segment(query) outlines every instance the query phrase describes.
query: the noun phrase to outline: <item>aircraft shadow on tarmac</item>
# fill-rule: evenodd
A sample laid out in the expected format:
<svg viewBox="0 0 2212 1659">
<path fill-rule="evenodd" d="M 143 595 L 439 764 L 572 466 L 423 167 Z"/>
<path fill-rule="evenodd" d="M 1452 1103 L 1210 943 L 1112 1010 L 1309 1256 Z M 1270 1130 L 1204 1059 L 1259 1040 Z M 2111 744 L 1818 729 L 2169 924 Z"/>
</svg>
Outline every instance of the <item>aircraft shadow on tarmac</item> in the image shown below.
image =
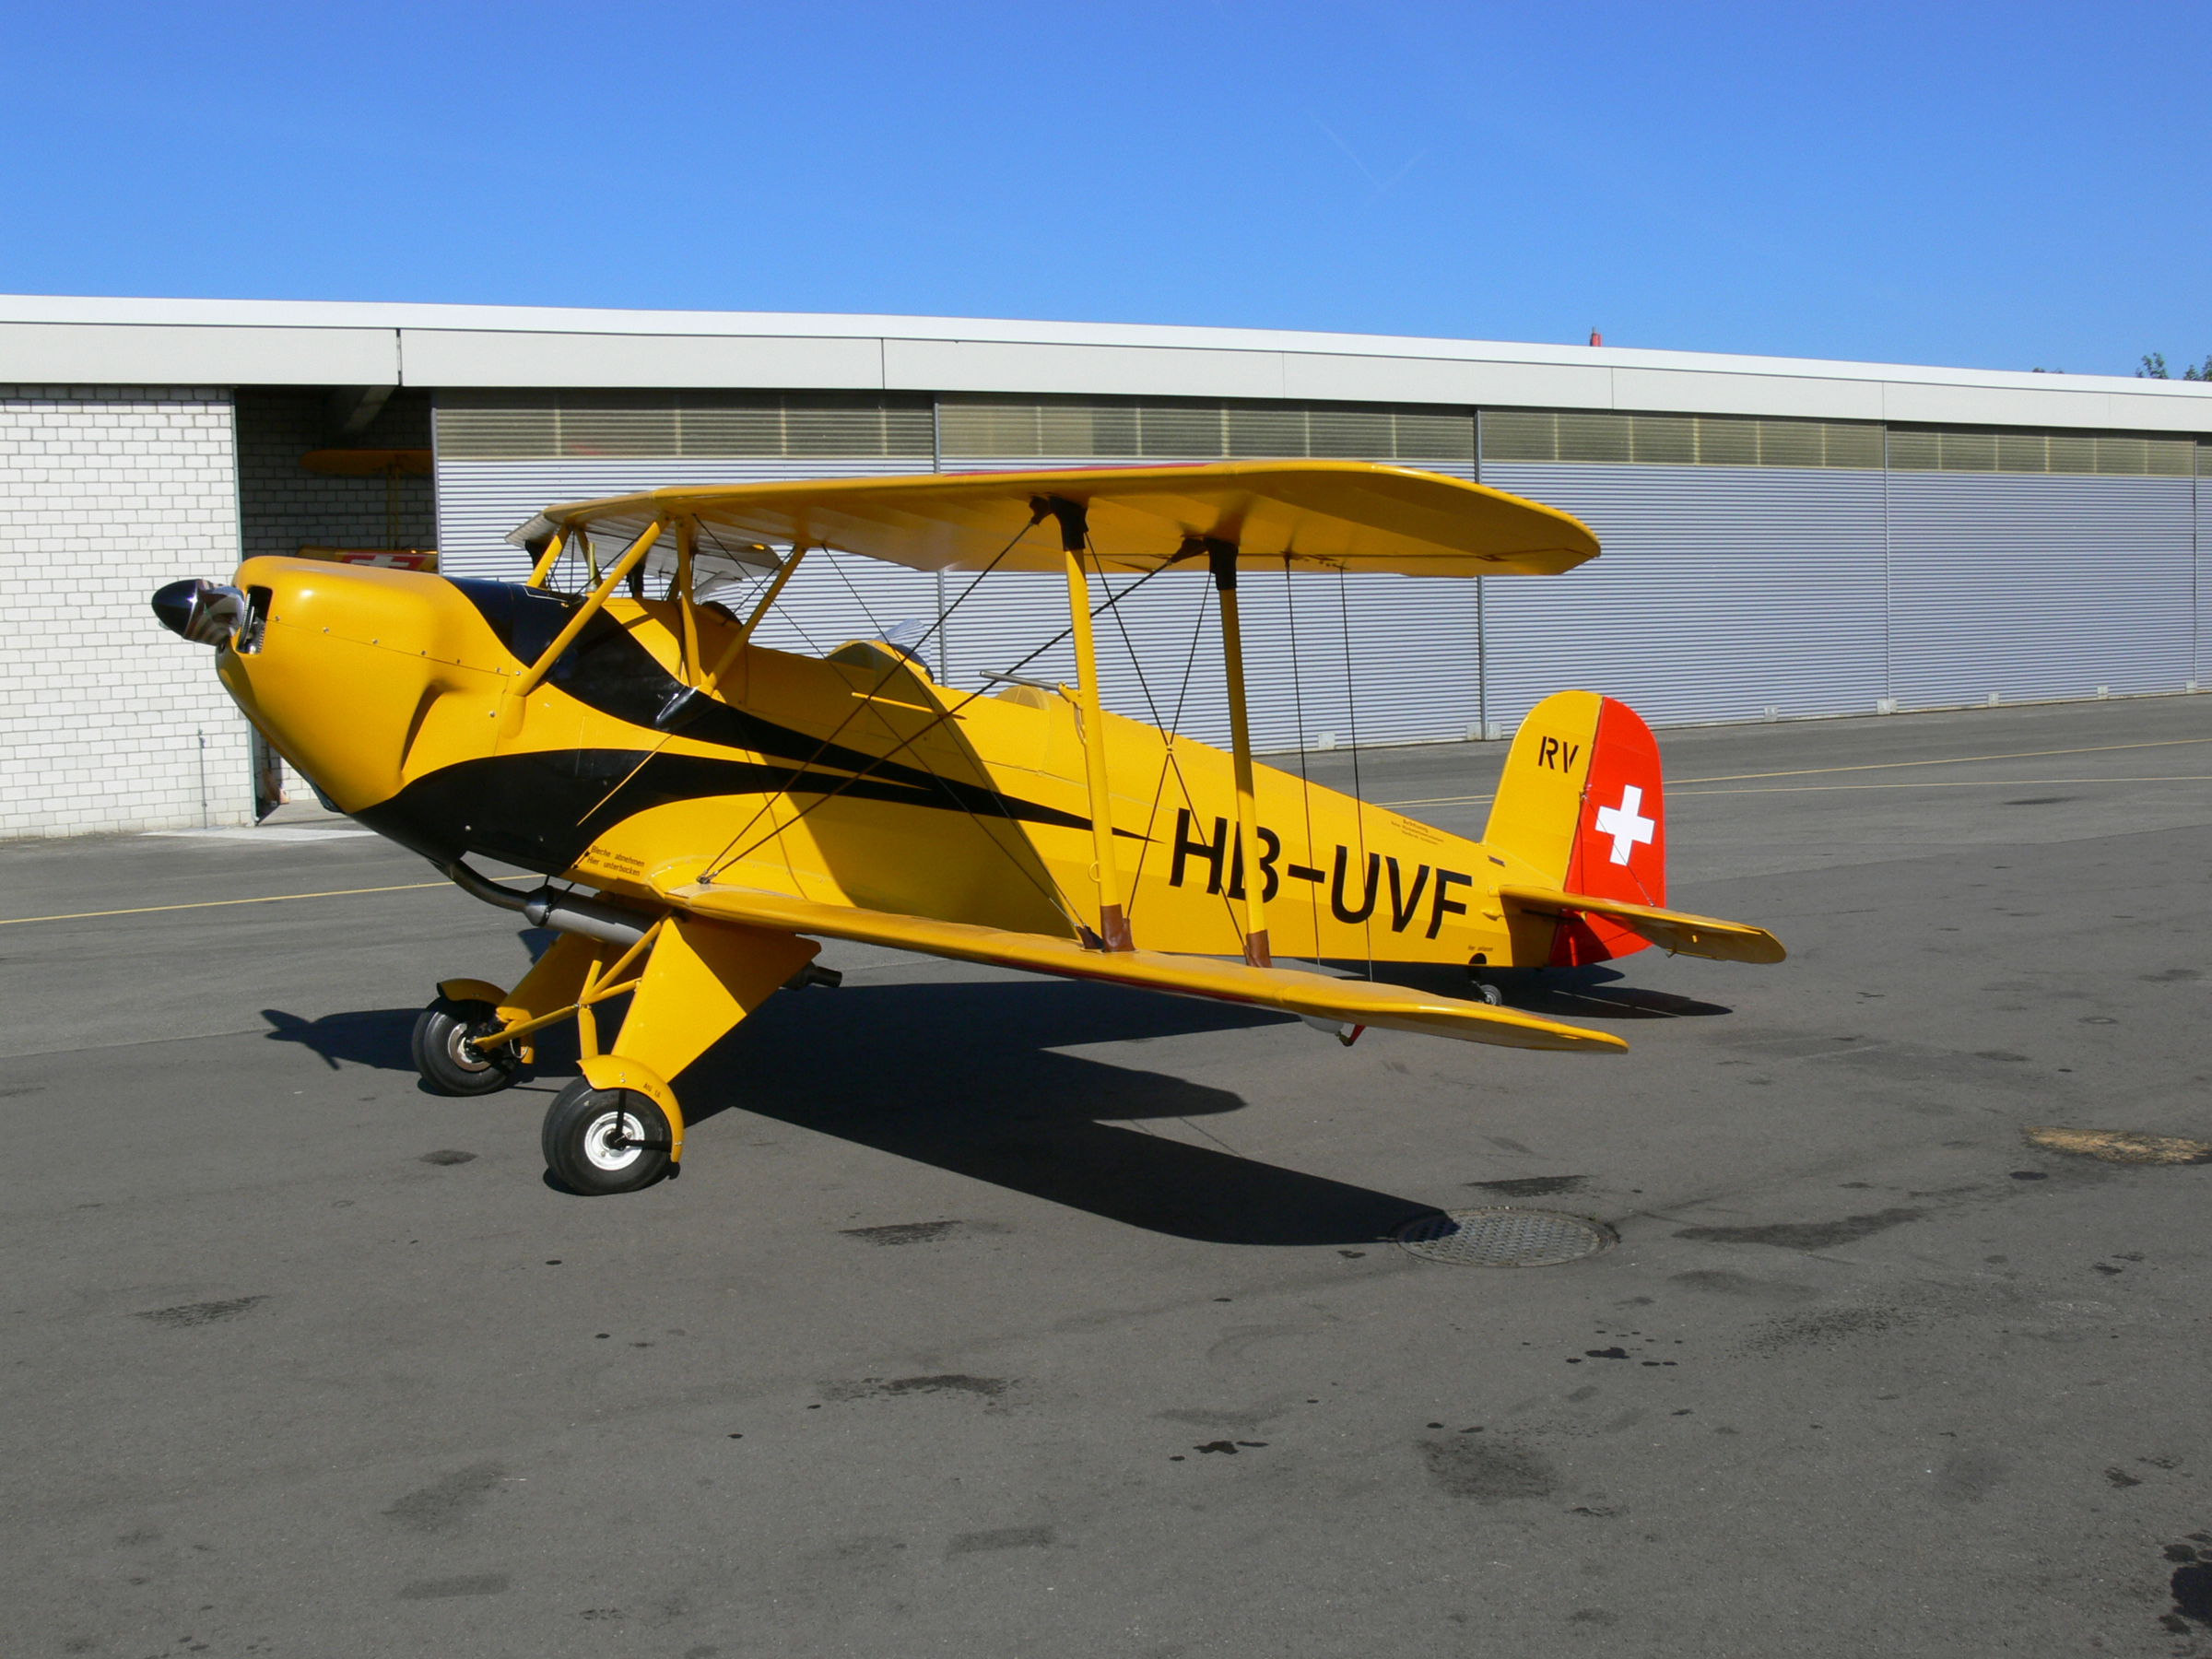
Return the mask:
<svg viewBox="0 0 2212 1659">
<path fill-rule="evenodd" d="M 1508 1006 L 1524 1012 L 1568 1020 L 1631 1020 L 1721 1016 L 1735 1011 L 1727 1006 L 1674 994 L 1619 982 L 1626 977 L 1617 970 L 1593 964 L 1587 967 L 1491 971 L 1490 976 L 1500 988 Z M 1456 968 L 1426 964 L 1388 964 L 1379 968 L 1377 978 L 1465 999 L 1469 994 L 1465 974 Z"/>
<path fill-rule="evenodd" d="M 269 1027 L 267 1037 L 272 1041 L 297 1044 L 313 1051 L 333 1072 L 347 1062 L 374 1068 L 413 1070 L 408 1041 L 419 1009 L 383 1009 L 338 1013 L 312 1020 L 278 1009 L 265 1008 L 260 1011 Z"/>
<path fill-rule="evenodd" d="M 1241 1110 L 1241 1096 L 1183 1078 L 1057 1052 L 1063 1048 L 1293 1022 L 1254 1010 L 1062 980 L 865 985 L 776 997 L 685 1074 L 679 1085 L 692 1125 L 732 1107 L 1157 1232 L 1205 1241 L 1270 1246 L 1369 1243 L 1436 1206 L 1148 1131 L 1144 1120 L 1199 1120 Z M 412 1072 L 407 1039 L 417 1011 L 379 1009 L 308 1019 L 267 1009 L 271 1040 L 302 1044 L 327 1061 Z M 574 1051 L 540 1048 L 538 1071 L 564 1069 Z M 1312 1032 L 1290 1030 L 1285 1042 L 1324 1042 Z"/>
</svg>

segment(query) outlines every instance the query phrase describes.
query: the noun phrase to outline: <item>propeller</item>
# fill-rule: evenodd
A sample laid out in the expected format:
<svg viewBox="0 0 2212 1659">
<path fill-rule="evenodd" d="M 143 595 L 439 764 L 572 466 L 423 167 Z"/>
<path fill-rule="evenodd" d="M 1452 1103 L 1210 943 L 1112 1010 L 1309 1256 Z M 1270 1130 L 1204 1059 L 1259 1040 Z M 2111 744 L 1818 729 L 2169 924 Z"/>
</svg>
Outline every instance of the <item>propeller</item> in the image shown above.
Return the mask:
<svg viewBox="0 0 2212 1659">
<path fill-rule="evenodd" d="M 162 586 L 151 598 L 152 608 L 162 624 L 175 633 L 194 642 L 218 648 L 228 643 L 246 618 L 246 598 L 238 589 L 202 579 L 186 579 Z"/>
</svg>

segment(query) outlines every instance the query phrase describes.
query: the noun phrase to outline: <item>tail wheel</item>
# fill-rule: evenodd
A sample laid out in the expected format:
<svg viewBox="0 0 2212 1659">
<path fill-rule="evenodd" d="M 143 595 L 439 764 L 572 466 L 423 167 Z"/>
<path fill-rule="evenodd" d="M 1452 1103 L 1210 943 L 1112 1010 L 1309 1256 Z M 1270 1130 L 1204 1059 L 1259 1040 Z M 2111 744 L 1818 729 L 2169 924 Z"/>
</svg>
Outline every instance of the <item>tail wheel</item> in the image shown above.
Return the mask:
<svg viewBox="0 0 2212 1659">
<path fill-rule="evenodd" d="M 632 1089 L 595 1089 L 580 1077 L 566 1087 L 549 1106 L 542 1130 L 543 1151 L 550 1173 L 575 1192 L 594 1195 L 635 1192 L 665 1177 L 671 1170 L 672 1130 L 665 1112 L 648 1097 Z"/>
<path fill-rule="evenodd" d="M 1472 999 L 1490 1006 L 1503 1006 L 1504 997 L 1501 988 L 1489 978 L 1483 965 L 1485 959 L 1478 958 L 1465 969 Z"/>
<path fill-rule="evenodd" d="M 416 1022 L 411 1038 L 412 1055 L 422 1080 L 435 1092 L 452 1096 L 485 1095 L 504 1088 L 513 1081 L 521 1064 L 509 1044 L 478 1051 L 472 1041 L 499 1030 L 501 1023 L 495 1008 L 487 1002 L 440 997 L 426 1007 Z"/>
</svg>

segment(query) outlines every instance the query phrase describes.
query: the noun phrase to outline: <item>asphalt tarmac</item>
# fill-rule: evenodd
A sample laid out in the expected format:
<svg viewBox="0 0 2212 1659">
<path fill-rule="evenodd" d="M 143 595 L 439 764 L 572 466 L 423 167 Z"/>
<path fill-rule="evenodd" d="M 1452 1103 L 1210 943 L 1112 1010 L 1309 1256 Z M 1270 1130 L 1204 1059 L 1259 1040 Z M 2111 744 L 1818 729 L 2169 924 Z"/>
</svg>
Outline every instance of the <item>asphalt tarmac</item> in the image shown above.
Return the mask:
<svg viewBox="0 0 2212 1659">
<path fill-rule="evenodd" d="M 1029 1656 L 2212 1654 L 2212 1257 L 2205 1224 L 2212 1166 L 2123 1166 L 2030 1147 L 2035 1124 L 2207 1136 L 2212 700 L 2171 699 L 1665 734 L 1676 905 L 1772 926 L 1793 953 L 1775 969 L 1641 956 L 1511 987 L 1512 1001 L 1628 1036 L 1625 1058 L 1530 1054 L 1371 1031 L 1350 1051 L 1295 1022 L 836 945 L 844 988 L 780 995 L 685 1080 L 695 1117 L 683 1179 L 624 1199 L 578 1199 L 545 1181 L 536 1135 L 559 1068 L 498 1097 L 453 1101 L 420 1090 L 406 1030 L 436 979 L 515 976 L 527 956 L 511 924 L 378 840 L 322 830 L 0 845 L 0 918 L 1 941 L 7 1182 L 0 1417 L 0 1651 L 9 1655 Z M 1524 1203 L 1603 1218 L 1619 1245 L 1569 1265 L 1499 1270 L 1417 1261 L 1387 1234 L 1428 1209 Z M 1448 828 L 1478 831 L 1498 745 L 1365 753 L 1362 790 Z M 1324 782 L 1351 780 L 1341 751 L 1311 759 Z"/>
</svg>

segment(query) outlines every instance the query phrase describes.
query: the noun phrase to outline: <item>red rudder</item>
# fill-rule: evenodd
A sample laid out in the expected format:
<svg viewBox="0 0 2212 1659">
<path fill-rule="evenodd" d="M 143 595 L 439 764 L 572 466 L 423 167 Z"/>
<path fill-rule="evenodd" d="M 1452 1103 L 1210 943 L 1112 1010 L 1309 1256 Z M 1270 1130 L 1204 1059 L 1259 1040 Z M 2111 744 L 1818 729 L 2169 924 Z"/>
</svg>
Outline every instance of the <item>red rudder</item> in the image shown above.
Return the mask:
<svg viewBox="0 0 2212 1659">
<path fill-rule="evenodd" d="M 1656 740 L 1643 720 L 1625 703 L 1604 698 L 1581 804 L 1579 826 L 1563 888 L 1568 891 L 1660 907 L 1665 906 L 1665 832 L 1663 771 Z M 1553 965 L 1583 965 L 1644 949 L 1646 941 L 1618 924 L 1594 917 L 1576 916 L 1563 920 L 1554 937 Z"/>
</svg>

